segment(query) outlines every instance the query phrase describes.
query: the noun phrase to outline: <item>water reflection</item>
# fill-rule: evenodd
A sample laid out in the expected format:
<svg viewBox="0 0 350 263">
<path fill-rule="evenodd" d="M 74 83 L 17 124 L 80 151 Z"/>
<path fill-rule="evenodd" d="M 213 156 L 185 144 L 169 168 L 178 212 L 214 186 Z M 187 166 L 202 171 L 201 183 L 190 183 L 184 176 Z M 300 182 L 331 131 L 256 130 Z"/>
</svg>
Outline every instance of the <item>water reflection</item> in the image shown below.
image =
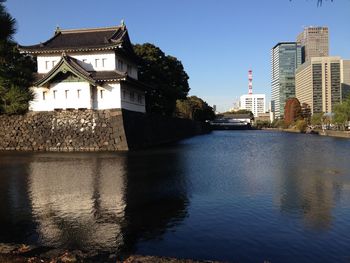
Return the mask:
<svg viewBox="0 0 350 263">
<path fill-rule="evenodd" d="M 126 224 L 123 230 L 125 240 L 124 253 L 135 253 L 136 249 L 135 245 L 137 241 L 155 239 L 162 236 L 165 232 L 170 230 L 183 220 L 187 214 L 187 208 L 188 202 L 187 195 L 186 182 L 183 171 L 184 166 L 179 155 L 180 152 L 175 149 L 152 150 L 146 154 L 141 152 L 129 154 L 127 161 L 128 178 L 125 196 L 126 207 L 125 212 Z"/>
<path fill-rule="evenodd" d="M 349 141 L 321 137 L 281 133 L 257 132 L 227 132 L 223 131 L 183 141 L 179 144 L 151 150 L 126 153 L 66 153 L 62 154 L 48 153 L 0 153 L 0 242 L 28 243 L 58 248 L 77 249 L 102 254 L 92 261 L 105 261 L 109 253 L 121 255 L 136 253 L 199 259 L 209 259 L 226 261 L 259 262 L 266 260 L 274 262 L 318 262 L 321 254 L 325 262 L 344 262 L 343 258 L 350 258 L 350 244 L 346 235 L 350 230 L 350 184 Z"/>
<path fill-rule="evenodd" d="M 123 243 L 123 237 L 121 233 L 121 225 L 124 219 L 124 210 L 125 206 L 124 197 L 125 182 L 126 178 L 124 164 L 126 158 L 118 156 L 114 158 L 81 158 L 73 156 L 66 157 L 40 156 L 33 159 L 30 164 L 29 185 L 30 198 L 39 236 L 42 244 L 49 246 L 58 246 L 76 249 L 91 247 L 98 249 L 114 248 Z"/>
<path fill-rule="evenodd" d="M 10 228 L 1 228 L 1 242 L 13 242 L 13 231 L 26 233 L 18 236 L 18 243 L 36 243 L 43 246 L 85 250 L 91 250 L 123 254 L 135 251 L 136 244 L 139 240 L 157 237 L 182 220 L 186 214 L 187 199 L 185 186 L 178 169 L 179 165 L 176 151 L 160 152 L 155 150 L 147 153 L 99 154 L 24 154 L 22 163 L 16 163 L 16 167 L 10 164 L 3 157 L 1 165 L 1 190 L 6 189 L 8 195 L 1 199 L 0 206 L 1 211 L 9 211 L 0 221 Z M 20 227 L 23 222 L 30 222 L 31 226 Z M 21 216 L 21 212 L 25 207 L 26 213 Z"/>
<path fill-rule="evenodd" d="M 327 148 L 327 154 L 322 153 L 324 145 L 316 148 L 308 147 L 300 148 L 300 145 L 291 145 L 290 140 L 281 140 L 279 144 L 279 153 L 284 157 L 284 161 L 279 163 L 279 169 L 277 173 L 281 184 L 279 188 L 280 194 L 280 203 L 282 212 L 294 214 L 299 213 L 304 220 L 306 227 L 316 230 L 326 230 L 330 228 L 333 220 L 332 211 L 341 195 L 344 182 L 340 179 L 347 172 L 342 167 L 343 165 L 335 160 L 336 153 L 334 151 L 335 144 L 331 144 Z M 336 163 L 337 169 L 332 169 Z"/>
<path fill-rule="evenodd" d="M 29 201 L 27 183 L 28 167 L 26 162 L 26 158 L 22 155 L 6 154 L 5 156 L 1 155 L 0 162 L 0 227 L 0 242 L 9 242 L 20 243 L 24 240 L 30 240 L 35 239 L 35 233 L 31 230 L 36 227 L 32 219 L 30 200 Z"/>
</svg>

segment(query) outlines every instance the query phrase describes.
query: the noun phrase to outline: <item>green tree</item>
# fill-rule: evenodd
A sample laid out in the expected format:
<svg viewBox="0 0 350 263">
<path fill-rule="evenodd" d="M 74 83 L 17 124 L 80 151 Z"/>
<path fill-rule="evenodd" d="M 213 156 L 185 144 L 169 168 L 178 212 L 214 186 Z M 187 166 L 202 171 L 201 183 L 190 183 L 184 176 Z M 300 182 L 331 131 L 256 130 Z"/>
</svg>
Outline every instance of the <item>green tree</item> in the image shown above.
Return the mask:
<svg viewBox="0 0 350 263">
<path fill-rule="evenodd" d="M 334 114 L 334 122 L 342 127 L 344 130 L 350 120 L 350 98 L 348 98 L 345 100 L 340 104 L 335 105 L 333 110 Z"/>
<path fill-rule="evenodd" d="M 305 119 L 301 119 L 297 120 L 295 125 L 296 129 L 300 131 L 301 132 L 305 132 L 307 128 L 307 123 Z"/>
<path fill-rule="evenodd" d="M 176 103 L 176 115 L 179 117 L 186 118 L 199 121 L 211 120 L 215 118 L 215 114 L 212 107 L 211 107 L 204 101 L 200 98 L 195 96 L 191 96 L 183 100 L 177 100 Z"/>
<path fill-rule="evenodd" d="M 301 116 L 306 122 L 307 123 L 309 124 L 311 120 L 311 110 L 310 106 L 306 103 L 302 103 L 301 108 Z"/>
<path fill-rule="evenodd" d="M 32 58 L 20 54 L 16 47 L 16 44 L 13 40 L 13 35 L 16 31 L 15 20 L 6 10 L 4 4 L 5 0 L 0 0 L 0 22 L 1 26 L 0 35 L 0 111 L 3 113 L 7 113 L 11 114 L 24 112 L 23 107 L 28 108 L 28 103 L 32 98 L 32 94 L 29 88 L 33 80 L 33 72 L 35 68 L 35 64 Z M 15 96 L 14 93 L 20 93 Z M 27 106 L 23 106 L 23 102 Z"/>
<path fill-rule="evenodd" d="M 222 116 L 221 117 L 225 116 L 229 115 L 227 116 L 238 114 L 249 114 L 252 120 L 253 118 L 254 120 L 254 115 L 250 110 L 244 109 L 240 109 L 236 111 L 229 111 L 219 114 L 218 117 Z"/>
<path fill-rule="evenodd" d="M 134 45 L 134 51 L 140 59 L 139 66 L 139 79 L 150 86 L 150 88 L 147 92 L 146 96 L 147 102 L 147 111 L 153 113 L 158 113 L 170 116 L 175 113 L 176 103 L 177 99 L 185 99 L 189 91 L 188 76 L 181 62 L 176 58 L 172 56 L 166 55 L 164 53 L 161 49 L 150 43 Z"/>
<path fill-rule="evenodd" d="M 311 118 L 311 124 L 315 126 L 321 126 L 324 122 L 325 119 L 324 114 L 323 112 L 319 113 L 314 113 Z"/>
<path fill-rule="evenodd" d="M 256 120 L 254 124 L 255 128 L 260 129 L 265 128 L 269 128 L 273 125 L 269 122 L 271 121 Z"/>
</svg>

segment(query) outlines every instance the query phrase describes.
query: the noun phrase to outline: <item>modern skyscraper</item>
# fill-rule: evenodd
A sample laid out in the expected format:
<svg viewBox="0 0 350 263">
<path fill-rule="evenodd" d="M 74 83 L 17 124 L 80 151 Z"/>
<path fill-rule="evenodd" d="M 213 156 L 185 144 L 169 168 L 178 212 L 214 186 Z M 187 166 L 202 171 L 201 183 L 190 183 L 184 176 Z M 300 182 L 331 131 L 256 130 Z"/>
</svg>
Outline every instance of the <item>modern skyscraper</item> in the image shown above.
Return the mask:
<svg viewBox="0 0 350 263">
<path fill-rule="evenodd" d="M 315 27 L 311 26 L 305 28 L 297 37 L 297 43 L 302 46 L 302 63 L 309 61 L 313 57 L 320 57 L 329 56 L 329 38 L 328 27 Z"/>
<path fill-rule="evenodd" d="M 295 71 L 298 66 L 301 65 L 301 46 L 294 42 L 281 42 L 274 46 L 271 51 L 271 85 L 272 89 L 271 100 L 271 111 L 275 113 L 275 118 L 279 118 L 283 117 L 284 112 L 284 108 L 286 100 L 290 98 L 295 97 Z"/>
<path fill-rule="evenodd" d="M 350 67 L 350 60 L 343 60 L 339 57 L 314 57 L 299 67 L 296 72 L 296 97 L 299 99 L 300 103 L 306 103 L 310 106 L 312 114 L 323 112 L 329 113 L 333 111 L 334 105 L 340 103 L 345 96 L 346 88 L 350 83 Z"/>
<path fill-rule="evenodd" d="M 350 97 L 350 60 L 342 60 L 341 63 L 341 68 L 342 72 L 341 79 L 341 88 L 342 100 L 343 100 Z"/>
</svg>

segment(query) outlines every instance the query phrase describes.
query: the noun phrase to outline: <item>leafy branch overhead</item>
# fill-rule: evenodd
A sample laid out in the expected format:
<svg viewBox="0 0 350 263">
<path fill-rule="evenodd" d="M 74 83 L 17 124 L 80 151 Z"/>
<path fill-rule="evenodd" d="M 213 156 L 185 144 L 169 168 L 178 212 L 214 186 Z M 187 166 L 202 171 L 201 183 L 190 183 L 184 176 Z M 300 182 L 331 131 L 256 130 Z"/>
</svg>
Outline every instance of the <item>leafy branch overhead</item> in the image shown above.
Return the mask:
<svg viewBox="0 0 350 263">
<path fill-rule="evenodd" d="M 321 6 L 324 0 L 317 0 L 317 6 Z M 333 2 L 333 0 L 329 0 L 332 2 Z M 289 0 L 291 1 L 293 0 Z M 326 0 L 326 1 L 327 1 L 328 0 Z"/>
</svg>

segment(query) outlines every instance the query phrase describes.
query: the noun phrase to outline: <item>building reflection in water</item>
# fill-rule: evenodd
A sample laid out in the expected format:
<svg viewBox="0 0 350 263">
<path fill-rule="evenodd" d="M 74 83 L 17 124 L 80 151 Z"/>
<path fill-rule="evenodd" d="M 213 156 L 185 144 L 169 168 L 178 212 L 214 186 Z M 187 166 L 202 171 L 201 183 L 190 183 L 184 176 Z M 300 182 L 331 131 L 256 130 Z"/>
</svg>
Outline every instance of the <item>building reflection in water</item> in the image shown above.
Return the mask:
<svg viewBox="0 0 350 263">
<path fill-rule="evenodd" d="M 330 228 L 332 221 L 332 211 L 341 196 L 344 183 L 341 179 L 342 175 L 345 175 L 345 170 L 340 169 L 336 170 L 331 170 L 335 162 L 334 157 L 336 154 L 331 152 L 333 148 L 327 148 L 327 154 L 323 154 L 323 149 L 316 149 L 306 147 L 302 149 L 294 149 L 289 142 L 285 144 L 280 144 L 279 154 L 283 156 L 285 161 L 279 164 L 279 169 L 276 173 L 276 177 L 280 182 L 281 187 L 277 187 L 280 191 L 279 196 L 280 207 L 282 212 L 293 214 L 300 214 L 304 221 L 306 227 L 316 230 L 326 230 Z M 343 167 L 339 163 L 336 167 Z"/>
<path fill-rule="evenodd" d="M 112 248 L 123 242 L 121 232 L 121 225 L 124 219 L 124 207 L 125 169 L 124 164 L 126 159 L 122 156 L 117 156 L 113 158 L 102 158 L 76 155 L 66 156 L 59 155 L 55 159 L 51 154 L 46 157 L 34 158 L 30 165 L 29 186 L 30 198 L 32 205 L 32 211 L 34 215 L 41 244 L 48 246 L 55 246 L 80 249 L 85 247 L 102 248 Z"/>
<path fill-rule="evenodd" d="M 186 193 L 181 181 L 176 172 L 176 154 L 161 155 L 149 153 L 145 155 L 136 153 L 114 154 L 67 154 L 63 155 L 45 154 L 36 156 L 30 161 L 28 192 L 40 244 L 46 246 L 74 249 L 110 252 L 121 254 L 134 251 L 137 241 L 144 238 L 154 238 L 162 234 L 168 228 L 182 219 L 186 213 Z M 169 167 L 168 163 L 172 163 L 172 168 Z"/>
</svg>

